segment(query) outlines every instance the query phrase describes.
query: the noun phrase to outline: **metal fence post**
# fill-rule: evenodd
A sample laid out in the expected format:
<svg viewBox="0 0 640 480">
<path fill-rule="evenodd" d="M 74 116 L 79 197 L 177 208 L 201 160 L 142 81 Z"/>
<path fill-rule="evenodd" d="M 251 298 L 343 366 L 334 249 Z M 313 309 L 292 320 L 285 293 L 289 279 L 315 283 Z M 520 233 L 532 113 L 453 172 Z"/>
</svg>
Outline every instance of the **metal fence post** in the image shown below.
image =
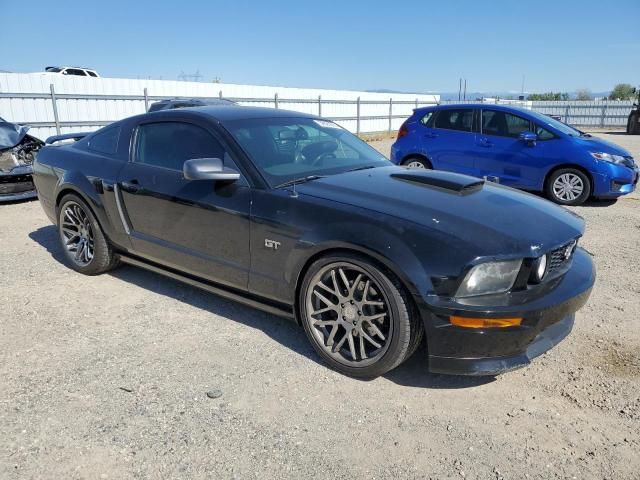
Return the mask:
<svg viewBox="0 0 640 480">
<path fill-rule="evenodd" d="M 320 94 L 318 97 L 318 116 L 321 117 L 322 115 L 322 99 Z"/>
<path fill-rule="evenodd" d="M 605 120 L 607 108 L 607 102 L 605 101 L 602 108 L 601 115 L 600 127 L 604 127 L 605 125 Z"/>
<path fill-rule="evenodd" d="M 415 107 L 417 110 L 418 106 L 418 98 L 416 98 L 415 103 Z"/>
<path fill-rule="evenodd" d="M 568 103 L 567 103 L 565 111 L 565 118 L 564 122 L 568 124 L 569 118 L 570 104 Z"/>
<path fill-rule="evenodd" d="M 393 102 L 392 98 L 390 98 L 389 103 L 389 109 L 388 128 L 388 132 L 391 133 L 392 129 L 392 117 L 393 111 L 392 113 Z"/>
<path fill-rule="evenodd" d="M 278 93 L 276 92 L 274 96 L 274 104 L 276 109 L 278 109 Z"/>
<path fill-rule="evenodd" d="M 146 87 L 145 87 L 143 91 L 144 95 L 145 112 L 148 112 L 149 107 L 148 102 L 148 91 Z"/>
<path fill-rule="evenodd" d="M 357 109 L 356 122 L 357 122 L 356 127 L 356 132 L 358 136 L 360 133 L 360 119 L 361 105 L 361 101 L 360 97 L 357 97 L 357 100 L 356 105 Z"/>
<path fill-rule="evenodd" d="M 57 103 L 54 86 L 53 84 L 50 84 L 50 90 L 54 117 L 56 132 L 58 135 L 61 133 L 58 112 L 57 107 Z"/>
<path fill-rule="evenodd" d="M 223 98 L 223 94 L 221 89 L 219 92 L 219 98 L 221 99 Z"/>
</svg>

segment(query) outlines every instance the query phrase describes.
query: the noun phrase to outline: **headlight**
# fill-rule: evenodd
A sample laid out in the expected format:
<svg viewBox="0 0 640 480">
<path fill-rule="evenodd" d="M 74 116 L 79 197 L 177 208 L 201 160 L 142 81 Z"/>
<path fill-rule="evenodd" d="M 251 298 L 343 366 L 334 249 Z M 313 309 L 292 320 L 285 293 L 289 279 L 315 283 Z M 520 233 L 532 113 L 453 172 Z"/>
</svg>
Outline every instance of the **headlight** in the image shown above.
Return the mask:
<svg viewBox="0 0 640 480">
<path fill-rule="evenodd" d="M 12 150 L 6 150 L 1 152 L 0 153 L 0 170 L 9 172 L 11 170 L 15 167 L 19 165 L 16 157 Z"/>
<path fill-rule="evenodd" d="M 627 163 L 624 156 L 612 154 L 601 152 L 589 152 L 595 159 L 612 163 L 624 165 Z"/>
<path fill-rule="evenodd" d="M 522 260 L 511 260 L 509 261 L 490 262 L 481 264 L 475 266 L 468 272 L 456 293 L 456 297 L 468 297 L 488 294 L 505 292 L 511 289 L 521 268 Z"/>
<path fill-rule="evenodd" d="M 547 267 L 547 255 L 545 254 L 534 261 L 532 268 L 530 280 L 534 283 L 540 283 L 544 277 Z"/>
</svg>

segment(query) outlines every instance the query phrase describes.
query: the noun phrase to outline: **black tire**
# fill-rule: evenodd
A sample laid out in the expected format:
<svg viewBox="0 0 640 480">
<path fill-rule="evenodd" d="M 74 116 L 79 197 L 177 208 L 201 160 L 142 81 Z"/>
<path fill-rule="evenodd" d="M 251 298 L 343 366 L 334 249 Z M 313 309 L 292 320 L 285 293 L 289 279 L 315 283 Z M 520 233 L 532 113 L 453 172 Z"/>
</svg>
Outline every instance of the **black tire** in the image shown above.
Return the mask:
<svg viewBox="0 0 640 480">
<path fill-rule="evenodd" d="M 574 206 L 584 203 L 589 197 L 591 193 L 591 183 L 589 178 L 583 171 L 573 168 L 563 168 L 553 172 L 547 179 L 545 187 L 545 193 L 550 200 L 561 205 Z M 563 179 L 568 179 L 572 182 L 574 179 L 578 179 L 576 185 L 581 187 L 580 193 L 575 192 L 571 193 L 559 191 L 557 185 L 564 183 Z"/>
<path fill-rule="evenodd" d="M 415 317 L 410 299 L 401 285 L 391 274 L 385 272 L 369 259 L 358 255 L 344 254 L 324 256 L 311 265 L 302 281 L 298 299 L 301 323 L 310 342 L 317 353 L 330 367 L 344 374 L 359 378 L 374 378 L 386 373 L 399 365 L 415 351 L 422 338 L 422 322 Z M 350 343 L 359 343 L 359 349 L 365 349 L 366 338 L 374 338 L 379 348 L 369 344 L 371 357 L 363 356 L 357 346 L 355 358 L 344 341 L 351 335 Z M 350 289 L 356 302 L 354 307 L 349 307 L 347 297 L 339 297 L 323 287 L 318 289 L 319 283 L 329 286 L 335 293 L 341 289 L 341 295 L 348 295 Z M 316 292 L 322 292 L 334 308 L 324 308 L 330 304 L 319 300 Z M 349 308 L 358 310 L 353 321 L 345 314 Z M 370 320 L 362 320 L 367 317 L 372 318 L 377 316 L 383 319 L 376 319 L 375 334 Z M 341 279 L 351 277 L 350 288 Z M 318 317 L 322 309 L 331 311 L 322 314 L 330 317 Z M 345 276 L 334 274 L 341 269 L 346 270 Z M 320 307 L 314 312 L 314 301 Z M 373 300 L 369 299 L 367 291 L 372 293 Z M 374 307 L 367 303 L 383 304 Z M 360 301 L 356 297 L 362 289 Z M 382 309 L 371 312 L 370 308 Z M 326 280 L 331 275 L 332 281 Z"/>
<path fill-rule="evenodd" d="M 404 160 L 402 164 L 404 166 L 410 166 L 413 168 L 432 169 L 433 167 L 429 161 L 421 157 L 413 156 L 415 157 L 409 157 Z"/>
<path fill-rule="evenodd" d="M 70 268 L 87 275 L 95 275 L 103 273 L 116 267 L 119 261 L 93 213 L 85 201 L 75 194 L 68 194 L 62 198 L 58 212 L 58 232 L 66 263 Z M 82 254 L 80 259 L 77 254 L 83 249 L 79 245 L 82 239 L 86 245 L 92 245 L 91 256 Z M 79 221 L 80 226 L 74 226 L 72 218 Z M 84 235 L 73 235 L 73 230 Z M 86 252 L 91 248 L 88 246 Z"/>
<path fill-rule="evenodd" d="M 635 112 L 630 115 L 628 119 L 627 132 L 628 134 L 635 135 L 640 135 L 640 123 L 639 121 L 640 113 Z"/>
</svg>

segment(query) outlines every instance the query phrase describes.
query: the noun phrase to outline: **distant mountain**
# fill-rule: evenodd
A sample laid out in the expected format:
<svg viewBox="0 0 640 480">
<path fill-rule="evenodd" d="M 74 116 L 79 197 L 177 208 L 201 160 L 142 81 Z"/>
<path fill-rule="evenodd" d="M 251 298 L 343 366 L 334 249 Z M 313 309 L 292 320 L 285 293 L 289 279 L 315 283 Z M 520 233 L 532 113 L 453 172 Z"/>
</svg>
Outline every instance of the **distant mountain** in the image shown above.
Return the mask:
<svg viewBox="0 0 640 480">
<path fill-rule="evenodd" d="M 439 95 L 439 93 L 435 92 L 424 92 L 404 91 L 388 89 L 374 89 L 372 90 L 366 90 L 364 91 L 372 93 L 399 94 L 404 94 L 425 95 Z"/>
</svg>

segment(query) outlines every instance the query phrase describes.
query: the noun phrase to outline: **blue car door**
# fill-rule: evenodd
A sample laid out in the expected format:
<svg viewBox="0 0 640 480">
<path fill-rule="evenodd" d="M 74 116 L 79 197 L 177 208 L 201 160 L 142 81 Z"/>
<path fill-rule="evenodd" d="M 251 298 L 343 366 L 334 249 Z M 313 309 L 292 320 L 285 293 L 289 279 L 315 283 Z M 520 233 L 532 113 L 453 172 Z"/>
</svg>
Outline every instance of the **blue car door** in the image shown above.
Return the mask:
<svg viewBox="0 0 640 480">
<path fill-rule="evenodd" d="M 484 177 L 495 178 L 501 183 L 510 186 L 528 189 L 538 189 L 544 160 L 544 149 L 536 148 L 535 143 L 528 143 L 519 139 L 520 133 L 534 130 L 534 126 L 528 119 L 510 112 L 488 108 L 483 108 L 481 112 L 481 131 L 476 137 L 474 154 L 478 176 Z"/>
<path fill-rule="evenodd" d="M 441 109 L 421 128 L 423 152 L 431 161 L 434 169 L 444 170 L 471 175 L 477 175 L 474 165 L 473 151 L 475 144 L 475 134 L 473 130 L 473 108 L 465 108 L 456 107 Z"/>
</svg>

